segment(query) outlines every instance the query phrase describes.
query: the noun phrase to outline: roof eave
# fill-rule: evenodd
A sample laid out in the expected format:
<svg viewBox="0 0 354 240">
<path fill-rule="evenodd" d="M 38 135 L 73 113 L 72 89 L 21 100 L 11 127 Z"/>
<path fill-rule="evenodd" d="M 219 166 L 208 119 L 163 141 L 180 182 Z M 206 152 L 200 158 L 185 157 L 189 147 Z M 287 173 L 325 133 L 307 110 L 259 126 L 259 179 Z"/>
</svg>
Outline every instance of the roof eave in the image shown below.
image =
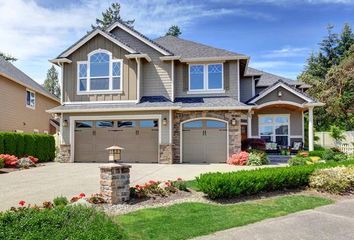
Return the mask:
<svg viewBox="0 0 354 240">
<path fill-rule="evenodd" d="M 149 62 L 153 61 L 152 60 L 149 56 L 148 54 L 128 54 L 124 56 L 128 59 L 143 58 L 147 60 Z"/>
<path fill-rule="evenodd" d="M 236 60 L 247 60 L 250 58 L 247 56 L 225 56 L 221 57 L 207 57 L 189 58 L 183 58 L 183 57 L 179 60 L 182 62 L 195 62 L 212 61 L 219 61 Z"/>
</svg>

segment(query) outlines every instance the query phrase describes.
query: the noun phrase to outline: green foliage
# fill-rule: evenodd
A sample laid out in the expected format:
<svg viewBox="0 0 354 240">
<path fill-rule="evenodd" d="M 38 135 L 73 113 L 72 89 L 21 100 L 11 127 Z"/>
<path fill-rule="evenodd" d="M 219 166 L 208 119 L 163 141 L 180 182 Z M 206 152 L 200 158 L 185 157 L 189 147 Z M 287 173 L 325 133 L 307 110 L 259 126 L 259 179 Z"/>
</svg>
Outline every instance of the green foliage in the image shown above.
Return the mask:
<svg viewBox="0 0 354 240">
<path fill-rule="evenodd" d="M 315 150 L 313 151 L 309 151 L 309 156 L 317 156 L 321 158 L 323 158 L 324 150 Z"/>
<path fill-rule="evenodd" d="M 8 54 L 1 52 L 0 53 L 0 58 L 2 58 L 7 61 L 12 62 L 14 62 L 18 60 L 18 59 Z"/>
<path fill-rule="evenodd" d="M 343 153 L 335 153 L 335 154 L 332 159 L 334 161 L 338 162 L 342 161 L 346 161 L 347 159 L 347 155 Z"/>
<path fill-rule="evenodd" d="M 314 144 L 314 150 L 323 150 L 323 152 L 326 148 L 318 144 Z"/>
<path fill-rule="evenodd" d="M 354 190 L 354 169 L 353 165 L 348 167 L 338 167 L 327 169 L 321 169 L 317 170 L 311 175 L 310 180 L 310 184 L 309 182 L 310 187 L 314 188 L 320 191 L 323 191 L 335 194 L 343 194 L 348 192 Z"/>
<path fill-rule="evenodd" d="M 53 64 L 49 70 L 48 70 L 46 79 L 44 82 L 44 88 L 49 92 L 55 96 L 58 97 L 60 96 L 60 89 L 58 77 L 58 73 Z"/>
<path fill-rule="evenodd" d="M 308 157 L 298 156 L 294 156 L 296 157 L 291 158 L 288 160 L 288 164 L 291 166 L 298 166 L 305 165 L 308 163 L 306 162 L 311 162 L 311 159 Z"/>
<path fill-rule="evenodd" d="M 41 240 L 50 239 L 54 240 L 71 239 L 123 239 L 122 229 L 102 212 L 100 212 L 92 208 L 68 206 L 66 207 L 59 207 L 48 209 L 39 210 L 34 208 L 27 208 L 17 211 L 8 211 L 0 215 L 0 239 L 14 240 L 17 239 L 36 239 Z"/>
<path fill-rule="evenodd" d="M 297 78 L 313 86 L 306 92 L 320 101 L 326 103 L 327 106 L 315 108 L 314 113 L 315 126 L 318 131 L 327 131 L 333 123 L 334 124 L 344 129 L 350 130 L 354 128 L 354 115 L 349 111 L 354 104 L 354 83 L 353 79 L 354 75 L 354 35 L 349 24 L 345 24 L 340 35 L 333 33 L 333 26 L 328 26 L 328 35 L 319 43 L 320 49 L 318 53 L 312 53 L 308 59 L 305 71 Z"/>
<path fill-rule="evenodd" d="M 179 27 L 180 26 L 174 25 L 172 25 L 169 29 L 167 33 L 166 32 L 166 36 L 170 36 L 179 37 L 182 33 Z"/>
<path fill-rule="evenodd" d="M 0 132 L 0 148 L 2 150 L 0 153 L 14 155 L 18 157 L 22 157 L 26 155 L 31 156 L 38 158 L 40 162 L 45 162 L 54 160 L 55 156 L 55 141 L 54 137 L 50 135 L 40 134 L 15 133 L 9 132 Z"/>
<path fill-rule="evenodd" d="M 316 164 L 300 166 L 270 168 L 266 168 L 225 173 L 210 173 L 202 174 L 196 178 L 199 189 L 213 199 L 224 198 L 230 198 L 258 194 L 262 192 L 267 192 L 288 189 L 294 189 L 308 186 L 310 176 L 316 169 L 333 167 L 343 165 L 354 165 L 354 161 L 339 162 L 341 163 L 334 162 L 323 164 Z"/>
<path fill-rule="evenodd" d="M 172 186 L 173 186 L 179 190 L 182 191 L 188 191 L 187 186 L 187 185 L 186 181 L 182 180 L 175 180 L 177 181 L 173 181 L 171 182 Z"/>
<path fill-rule="evenodd" d="M 322 155 L 322 159 L 328 161 L 328 160 L 332 160 L 336 154 L 332 149 L 326 149 L 323 153 Z"/>
<path fill-rule="evenodd" d="M 127 25 L 131 27 L 133 27 L 135 20 L 123 20 L 121 17 L 120 13 L 120 9 L 121 7 L 119 3 L 112 3 L 110 7 L 104 12 L 102 12 L 102 19 L 96 18 L 96 24 L 97 26 L 102 28 L 106 28 L 113 23 L 117 21 L 121 21 Z M 92 26 L 93 29 L 96 26 Z"/>
<path fill-rule="evenodd" d="M 252 166 L 261 166 L 262 164 L 262 160 L 260 155 L 256 153 L 250 153 L 249 156 L 247 163 L 247 165 Z"/>
<path fill-rule="evenodd" d="M 67 198 L 63 196 L 58 197 L 54 198 L 53 202 L 56 207 L 59 206 L 64 206 L 68 205 L 69 202 Z"/>
<path fill-rule="evenodd" d="M 251 149 L 247 151 L 251 154 L 255 154 L 259 156 L 261 160 L 261 165 L 265 165 L 269 164 L 269 161 L 267 153 L 264 151 L 255 149 Z"/>
<path fill-rule="evenodd" d="M 5 160 L 1 158 L 0 159 L 0 168 L 4 168 L 5 164 Z"/>
<path fill-rule="evenodd" d="M 330 128 L 330 133 L 329 133 L 330 135 L 337 143 L 345 139 L 344 130 L 343 130 L 340 128 L 334 125 L 333 124 Z"/>
</svg>

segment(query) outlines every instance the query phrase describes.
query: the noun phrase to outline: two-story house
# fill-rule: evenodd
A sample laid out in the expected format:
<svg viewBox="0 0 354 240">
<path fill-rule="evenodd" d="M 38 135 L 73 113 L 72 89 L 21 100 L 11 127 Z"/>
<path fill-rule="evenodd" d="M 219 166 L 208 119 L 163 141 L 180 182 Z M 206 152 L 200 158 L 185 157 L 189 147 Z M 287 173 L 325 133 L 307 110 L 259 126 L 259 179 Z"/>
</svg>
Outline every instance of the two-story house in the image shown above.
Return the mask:
<svg viewBox="0 0 354 240">
<path fill-rule="evenodd" d="M 62 151 L 64 156 L 69 156 L 68 162 L 103 162 L 108 160 L 107 146 L 118 145 L 123 147 L 122 160 L 126 162 L 182 163 L 225 162 L 229 155 L 240 151 L 242 138 L 259 138 L 285 146 L 290 146 L 296 141 L 304 141 L 304 113 L 309 112 L 309 137 L 313 140 L 313 107 L 322 105 L 304 92 L 309 86 L 303 83 L 277 76 L 248 67 L 250 58 L 245 55 L 220 49 L 175 37 L 167 36 L 152 40 L 137 31 L 118 21 L 105 29 L 97 28 L 90 32 L 51 61 L 62 68 L 62 89 L 61 106 L 49 110 L 50 113 L 61 114 Z M 313 141 L 309 140 L 309 148 L 313 150 Z"/>
</svg>

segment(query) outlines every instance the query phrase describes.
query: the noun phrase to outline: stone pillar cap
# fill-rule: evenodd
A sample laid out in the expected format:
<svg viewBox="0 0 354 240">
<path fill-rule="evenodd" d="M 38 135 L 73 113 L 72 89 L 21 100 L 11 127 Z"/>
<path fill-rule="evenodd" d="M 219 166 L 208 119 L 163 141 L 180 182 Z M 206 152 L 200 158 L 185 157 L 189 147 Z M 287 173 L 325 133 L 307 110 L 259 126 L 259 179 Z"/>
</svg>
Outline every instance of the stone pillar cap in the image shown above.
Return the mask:
<svg viewBox="0 0 354 240">
<path fill-rule="evenodd" d="M 117 145 L 112 146 L 105 149 L 107 150 L 123 150 L 125 149 Z"/>
<path fill-rule="evenodd" d="M 127 164 L 113 163 L 109 163 L 99 166 L 100 169 L 104 169 L 119 168 L 131 168 L 132 166 Z"/>
</svg>

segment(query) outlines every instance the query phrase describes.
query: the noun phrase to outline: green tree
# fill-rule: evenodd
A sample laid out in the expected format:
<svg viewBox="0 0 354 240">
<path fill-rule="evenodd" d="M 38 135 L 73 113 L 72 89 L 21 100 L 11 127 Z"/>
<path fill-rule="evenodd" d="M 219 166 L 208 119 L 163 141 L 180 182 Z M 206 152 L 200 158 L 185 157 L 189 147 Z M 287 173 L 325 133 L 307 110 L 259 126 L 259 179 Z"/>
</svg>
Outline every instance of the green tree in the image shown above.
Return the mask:
<svg viewBox="0 0 354 240">
<path fill-rule="evenodd" d="M 335 141 L 338 146 L 340 142 L 345 139 L 344 130 L 343 130 L 340 128 L 334 125 L 333 124 L 330 128 L 330 133 L 329 133 L 331 137 L 335 140 Z"/>
<path fill-rule="evenodd" d="M 111 24 L 117 21 L 121 21 L 125 23 L 127 25 L 131 27 L 133 27 L 135 20 L 123 20 L 121 17 L 120 13 L 120 9 L 121 7 L 119 3 L 112 3 L 110 7 L 104 12 L 102 12 L 102 19 L 98 18 L 96 18 L 96 26 L 92 25 L 92 29 L 93 28 L 97 26 L 102 28 L 106 28 L 107 27 Z"/>
<path fill-rule="evenodd" d="M 2 52 L 0 52 L 0 57 L 7 61 L 12 62 L 17 61 L 17 58 L 14 57 L 8 54 L 6 54 Z"/>
<path fill-rule="evenodd" d="M 52 67 L 48 70 L 46 79 L 44 83 L 44 88 L 52 94 L 58 97 L 60 96 L 60 90 L 58 77 L 58 73 L 54 66 L 52 64 Z"/>
<path fill-rule="evenodd" d="M 348 56 L 348 54 L 347 54 L 350 48 L 354 43 L 354 34 L 352 31 L 351 26 L 347 23 L 345 23 L 342 32 L 339 37 L 339 42 L 337 48 L 337 54 L 343 58 Z"/>
<path fill-rule="evenodd" d="M 166 36 L 170 36 L 179 37 L 182 33 L 179 27 L 180 26 L 174 25 L 172 25 L 169 29 L 167 33 L 166 32 Z"/>
</svg>

